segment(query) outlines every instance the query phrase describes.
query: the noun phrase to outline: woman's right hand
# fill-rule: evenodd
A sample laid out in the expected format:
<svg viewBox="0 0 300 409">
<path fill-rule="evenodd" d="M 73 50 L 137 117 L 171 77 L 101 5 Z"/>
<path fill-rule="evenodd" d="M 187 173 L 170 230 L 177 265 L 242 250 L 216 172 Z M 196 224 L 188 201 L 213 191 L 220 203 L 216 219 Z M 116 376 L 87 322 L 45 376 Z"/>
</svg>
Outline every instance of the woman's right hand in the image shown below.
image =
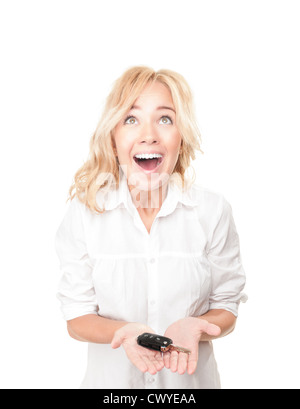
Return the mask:
<svg viewBox="0 0 300 409">
<path fill-rule="evenodd" d="M 137 344 L 137 337 L 145 332 L 154 333 L 154 331 L 149 327 L 145 325 L 137 323 L 129 323 L 117 330 L 114 334 L 113 338 L 111 342 L 111 347 L 114 349 L 118 348 L 122 345 L 129 359 L 140 371 L 144 372 L 148 372 L 153 375 L 160 371 L 164 367 L 164 363 L 163 358 L 161 352 L 148 349 L 141 346 Z"/>
</svg>

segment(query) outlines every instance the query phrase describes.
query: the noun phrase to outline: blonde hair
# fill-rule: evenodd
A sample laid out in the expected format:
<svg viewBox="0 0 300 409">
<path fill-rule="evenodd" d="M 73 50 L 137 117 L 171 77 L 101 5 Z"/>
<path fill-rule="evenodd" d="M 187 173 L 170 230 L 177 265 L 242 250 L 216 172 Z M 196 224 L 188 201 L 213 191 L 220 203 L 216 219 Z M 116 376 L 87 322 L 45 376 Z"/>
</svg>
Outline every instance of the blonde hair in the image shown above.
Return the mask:
<svg viewBox="0 0 300 409">
<path fill-rule="evenodd" d="M 96 195 L 99 190 L 108 191 L 112 188 L 119 188 L 119 165 L 113 149 L 113 132 L 118 123 L 130 109 L 147 84 L 158 81 L 166 86 L 170 90 L 176 113 L 176 125 L 182 137 L 182 149 L 172 175 L 176 179 L 181 181 L 182 186 L 186 186 L 185 173 L 190 166 L 191 159 L 195 160 L 195 150 L 201 151 L 200 145 L 201 137 L 195 119 L 192 94 L 189 86 L 183 76 L 171 70 L 163 69 L 156 71 L 146 66 L 136 66 L 125 71 L 121 77 L 116 80 L 106 102 L 101 118 L 91 139 L 89 157 L 80 169 L 75 173 L 74 182 L 69 189 L 69 200 L 75 196 L 92 210 L 100 214 L 106 209 L 98 209 Z"/>
</svg>

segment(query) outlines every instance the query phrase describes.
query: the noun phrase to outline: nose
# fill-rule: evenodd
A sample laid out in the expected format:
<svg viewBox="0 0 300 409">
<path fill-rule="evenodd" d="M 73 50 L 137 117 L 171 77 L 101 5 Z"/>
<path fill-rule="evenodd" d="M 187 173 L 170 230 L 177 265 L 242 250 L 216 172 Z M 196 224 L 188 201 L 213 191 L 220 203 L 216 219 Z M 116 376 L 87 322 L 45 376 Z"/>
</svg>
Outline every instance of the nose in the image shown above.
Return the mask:
<svg viewBox="0 0 300 409">
<path fill-rule="evenodd" d="M 141 130 L 140 141 L 140 143 L 146 143 L 148 144 L 159 143 L 159 136 L 154 126 L 150 124 L 145 124 Z"/>
</svg>

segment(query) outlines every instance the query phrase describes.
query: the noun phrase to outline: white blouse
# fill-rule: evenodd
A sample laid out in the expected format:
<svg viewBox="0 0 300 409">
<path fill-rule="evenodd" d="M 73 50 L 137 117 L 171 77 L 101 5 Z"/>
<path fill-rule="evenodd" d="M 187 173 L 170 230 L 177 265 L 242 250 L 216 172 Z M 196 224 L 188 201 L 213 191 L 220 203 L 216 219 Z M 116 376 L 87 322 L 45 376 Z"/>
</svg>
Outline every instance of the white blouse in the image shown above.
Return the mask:
<svg viewBox="0 0 300 409">
<path fill-rule="evenodd" d="M 62 276 L 57 294 L 65 321 L 87 314 L 98 314 L 107 318 L 147 324 L 157 333 L 163 335 L 168 326 L 183 317 L 204 315 L 209 309 L 225 309 L 237 316 L 238 304 L 247 297 L 242 293 L 245 283 L 245 277 L 240 257 L 239 241 L 229 204 L 222 196 L 194 184 L 185 194 L 174 184 L 169 183 L 167 196 L 148 233 L 131 198 L 126 179 L 123 174 L 118 190 L 112 191 L 106 196 L 104 213 L 96 215 L 76 198 L 70 202 L 64 218 L 56 234 L 56 248 L 60 261 Z M 122 347 L 113 350 L 109 344 L 89 343 L 87 369 L 81 388 L 118 389 L 124 388 L 151 389 L 155 388 L 184 389 L 220 388 L 220 380 L 211 342 L 199 342 L 199 361 L 194 375 L 173 373 L 165 367 L 155 375 L 141 372 L 130 363 Z M 97 198 L 103 204 L 100 191 Z"/>
</svg>

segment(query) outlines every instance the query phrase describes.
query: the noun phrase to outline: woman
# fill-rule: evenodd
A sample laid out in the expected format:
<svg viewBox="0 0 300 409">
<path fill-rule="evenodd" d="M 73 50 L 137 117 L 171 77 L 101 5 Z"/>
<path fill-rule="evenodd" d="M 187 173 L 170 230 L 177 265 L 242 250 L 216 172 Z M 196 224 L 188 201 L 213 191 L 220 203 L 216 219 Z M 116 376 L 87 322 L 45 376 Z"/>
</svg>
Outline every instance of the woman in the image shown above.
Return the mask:
<svg viewBox="0 0 300 409">
<path fill-rule="evenodd" d="M 183 76 L 169 70 L 154 71 L 146 67 L 133 67 L 125 72 L 115 83 L 109 96 L 100 122 L 91 140 L 89 158 L 75 176 L 75 182 L 70 191 L 71 202 L 56 237 L 56 247 L 61 262 L 62 276 L 58 294 L 70 337 L 89 343 L 88 366 L 81 388 L 220 388 L 220 381 L 211 341 L 233 331 L 245 281 L 244 273 L 240 259 L 239 242 L 229 204 L 222 196 L 197 186 L 185 176 L 191 160 L 195 158 L 195 150 L 200 150 L 200 136 L 194 117 L 191 92 Z M 145 348 L 137 344 L 137 337 L 145 332 L 159 334 L 171 338 L 174 344 L 189 349 L 191 354 L 174 351 L 162 353 Z"/>
</svg>

